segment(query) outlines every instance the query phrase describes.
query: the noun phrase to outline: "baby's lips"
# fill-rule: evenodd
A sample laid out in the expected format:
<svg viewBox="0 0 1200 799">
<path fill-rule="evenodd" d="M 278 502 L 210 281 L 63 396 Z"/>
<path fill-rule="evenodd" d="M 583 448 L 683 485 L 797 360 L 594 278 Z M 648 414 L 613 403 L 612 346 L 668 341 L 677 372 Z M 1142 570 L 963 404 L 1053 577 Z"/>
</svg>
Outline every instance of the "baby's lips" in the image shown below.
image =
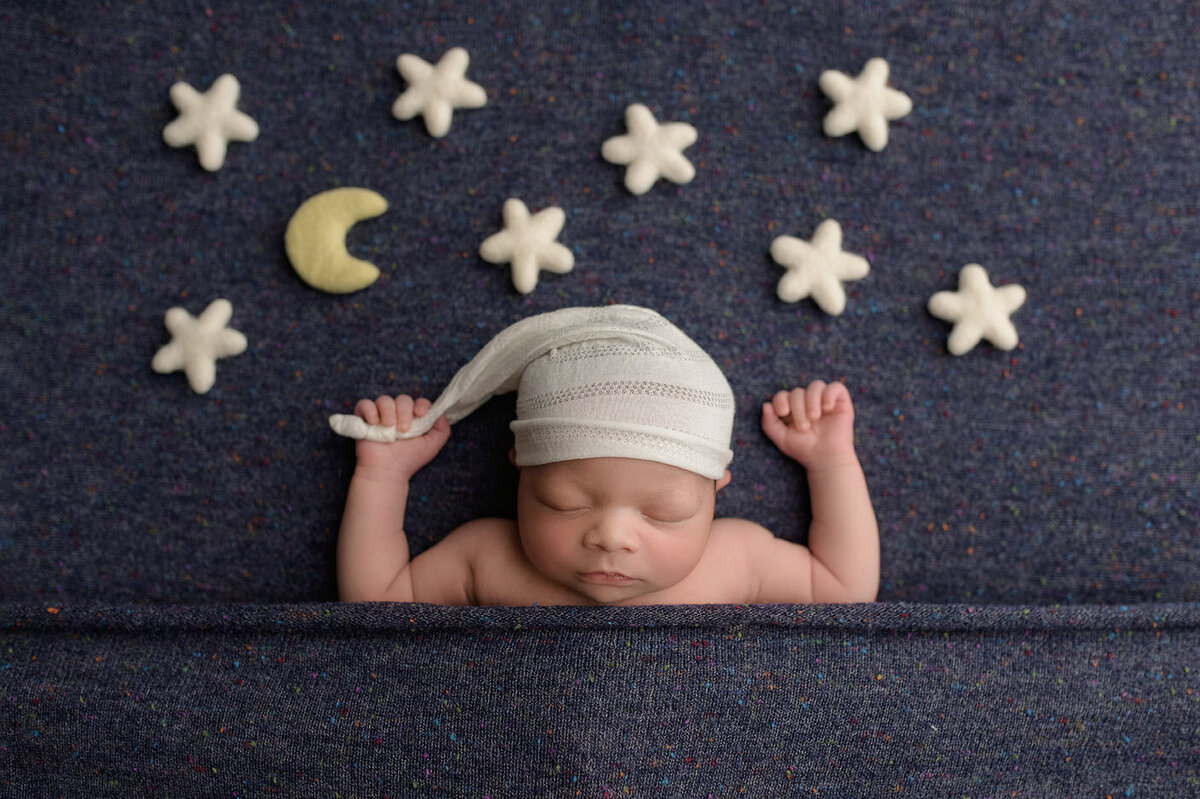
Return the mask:
<svg viewBox="0 0 1200 799">
<path fill-rule="evenodd" d="M 607 585 L 623 585 L 635 580 L 633 578 L 618 572 L 602 571 L 581 572 L 581 577 L 584 581 L 596 584 Z"/>
</svg>

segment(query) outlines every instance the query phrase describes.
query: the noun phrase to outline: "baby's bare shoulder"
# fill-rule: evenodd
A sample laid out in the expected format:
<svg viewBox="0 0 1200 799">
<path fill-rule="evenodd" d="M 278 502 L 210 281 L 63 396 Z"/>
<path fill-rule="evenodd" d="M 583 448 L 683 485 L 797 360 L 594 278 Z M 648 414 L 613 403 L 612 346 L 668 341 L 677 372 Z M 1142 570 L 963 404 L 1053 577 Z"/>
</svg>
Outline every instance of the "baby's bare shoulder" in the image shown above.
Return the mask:
<svg viewBox="0 0 1200 799">
<path fill-rule="evenodd" d="M 727 517 L 725 518 L 715 518 L 713 521 L 713 530 L 721 529 L 733 532 L 748 532 L 755 531 L 768 534 L 771 534 L 769 530 L 755 522 L 746 519 Z"/>
<path fill-rule="evenodd" d="M 811 553 L 805 546 L 776 536 L 769 530 L 756 523 L 741 519 L 720 519 L 713 522 L 714 539 L 719 529 L 723 546 L 728 547 L 724 557 L 739 565 L 751 584 L 751 602 L 768 603 L 811 602 Z"/>
<path fill-rule="evenodd" d="M 715 543 L 726 547 L 744 548 L 749 544 L 760 544 L 769 539 L 775 539 L 774 533 L 757 523 L 745 519 L 735 518 L 719 518 L 714 520 L 711 530 L 711 539 L 716 539 Z"/>
<path fill-rule="evenodd" d="M 468 522 L 455 529 L 440 541 L 413 559 L 411 568 L 416 601 L 438 604 L 477 604 L 479 573 L 486 565 L 509 558 L 515 535 L 515 524 L 507 519 L 483 518 Z"/>
<path fill-rule="evenodd" d="M 482 559 L 493 560 L 499 555 L 510 553 L 520 545 L 515 522 L 509 519 L 487 517 L 466 522 L 454 530 L 438 545 L 456 550 L 468 562 L 477 562 Z"/>
<path fill-rule="evenodd" d="M 447 538 L 454 536 L 462 538 L 488 538 L 493 537 L 498 533 L 510 533 L 515 532 L 516 526 L 515 521 L 510 519 L 486 517 L 465 522 L 453 531 Z"/>
<path fill-rule="evenodd" d="M 684 592 L 682 602 L 751 603 L 757 592 L 756 562 L 762 541 L 775 538 L 770 532 L 756 523 L 736 518 L 721 518 L 713 520 L 704 557 L 684 586 L 702 592 L 694 595 Z"/>
</svg>

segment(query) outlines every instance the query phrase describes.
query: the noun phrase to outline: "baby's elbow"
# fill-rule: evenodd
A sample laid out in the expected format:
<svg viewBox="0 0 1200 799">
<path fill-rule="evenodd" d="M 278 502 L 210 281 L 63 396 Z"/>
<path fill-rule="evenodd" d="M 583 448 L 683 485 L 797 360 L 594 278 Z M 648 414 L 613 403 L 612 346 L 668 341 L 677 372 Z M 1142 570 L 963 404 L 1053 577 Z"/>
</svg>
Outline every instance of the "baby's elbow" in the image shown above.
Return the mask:
<svg viewBox="0 0 1200 799">
<path fill-rule="evenodd" d="M 863 567 L 851 570 L 847 573 L 842 575 L 838 582 L 842 597 L 839 601 L 845 603 L 871 603 L 877 600 L 880 579 L 878 568 L 864 564 Z"/>
<path fill-rule="evenodd" d="M 839 586 L 840 597 L 837 601 L 848 604 L 865 603 L 871 603 L 876 601 L 878 593 L 878 579 L 872 579 L 862 575 L 856 579 L 852 578 L 842 582 Z"/>
<path fill-rule="evenodd" d="M 872 603 L 877 600 L 878 592 L 878 584 L 872 584 L 854 588 L 849 593 L 849 597 L 846 601 L 849 603 Z"/>
<path fill-rule="evenodd" d="M 339 587 L 338 597 L 340 602 L 355 603 L 367 603 L 384 601 L 385 599 L 382 592 L 369 590 L 356 586 L 348 586 L 346 587 Z"/>
<path fill-rule="evenodd" d="M 865 582 L 859 584 L 838 582 L 824 587 L 824 590 L 814 592 L 813 600 L 818 603 L 837 604 L 863 604 L 876 602 L 878 592 L 878 584 Z"/>
<path fill-rule="evenodd" d="M 339 585 L 339 600 L 343 602 L 360 603 L 385 602 L 414 602 L 412 581 L 407 568 L 400 573 L 388 584 L 372 583 L 362 583 L 351 581 Z"/>
<path fill-rule="evenodd" d="M 392 591 L 371 591 L 369 592 L 339 592 L 339 601 L 347 603 L 410 603 L 415 601 L 410 593 L 404 593 Z"/>
</svg>

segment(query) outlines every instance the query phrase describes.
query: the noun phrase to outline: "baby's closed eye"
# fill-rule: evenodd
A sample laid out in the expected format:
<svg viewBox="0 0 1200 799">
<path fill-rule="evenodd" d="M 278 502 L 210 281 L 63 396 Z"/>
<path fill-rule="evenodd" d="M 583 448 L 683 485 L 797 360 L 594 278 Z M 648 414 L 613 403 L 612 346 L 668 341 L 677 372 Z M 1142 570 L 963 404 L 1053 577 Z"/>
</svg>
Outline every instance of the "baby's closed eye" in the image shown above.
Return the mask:
<svg viewBox="0 0 1200 799">
<path fill-rule="evenodd" d="M 695 517 L 700 509 L 698 505 L 694 507 L 688 504 L 679 503 L 675 504 L 652 505 L 641 508 L 641 513 L 643 517 L 653 522 L 664 524 L 677 524 L 685 522 Z"/>
<path fill-rule="evenodd" d="M 580 499 L 566 496 L 548 495 L 538 494 L 534 496 L 541 505 L 552 511 L 565 514 L 580 513 L 587 511 L 589 508 L 588 504 Z"/>
</svg>

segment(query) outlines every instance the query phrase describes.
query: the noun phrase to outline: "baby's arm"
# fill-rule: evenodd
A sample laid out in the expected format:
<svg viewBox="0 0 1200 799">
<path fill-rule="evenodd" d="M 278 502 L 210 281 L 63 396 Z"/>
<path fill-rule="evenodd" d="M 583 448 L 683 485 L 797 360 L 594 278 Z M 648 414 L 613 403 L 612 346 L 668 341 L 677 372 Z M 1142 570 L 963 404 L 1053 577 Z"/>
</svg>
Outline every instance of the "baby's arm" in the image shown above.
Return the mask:
<svg viewBox="0 0 1200 799">
<path fill-rule="evenodd" d="M 763 408 L 762 426 L 766 435 L 786 454 L 806 468 L 813 517 L 808 536 L 808 557 L 798 559 L 811 565 L 811 580 L 808 593 L 812 602 L 849 602 L 874 601 L 879 588 L 879 532 L 864 475 L 853 446 L 853 408 L 849 393 L 843 384 L 817 381 L 804 388 L 778 392 Z"/>
<path fill-rule="evenodd" d="M 449 437 L 449 424 L 443 416 L 424 436 L 390 443 L 360 441 L 356 444 L 357 466 L 349 488 L 338 542 L 337 571 L 340 598 L 346 601 L 413 601 L 413 586 L 407 541 L 403 528 L 409 485 L 412 476 L 439 452 Z M 354 411 L 368 423 L 394 426 L 401 431 L 409 429 L 413 418 L 424 416 L 431 408 L 428 399 L 414 400 L 406 395 L 395 398 L 381 397 L 374 401 L 361 400 Z"/>
</svg>

